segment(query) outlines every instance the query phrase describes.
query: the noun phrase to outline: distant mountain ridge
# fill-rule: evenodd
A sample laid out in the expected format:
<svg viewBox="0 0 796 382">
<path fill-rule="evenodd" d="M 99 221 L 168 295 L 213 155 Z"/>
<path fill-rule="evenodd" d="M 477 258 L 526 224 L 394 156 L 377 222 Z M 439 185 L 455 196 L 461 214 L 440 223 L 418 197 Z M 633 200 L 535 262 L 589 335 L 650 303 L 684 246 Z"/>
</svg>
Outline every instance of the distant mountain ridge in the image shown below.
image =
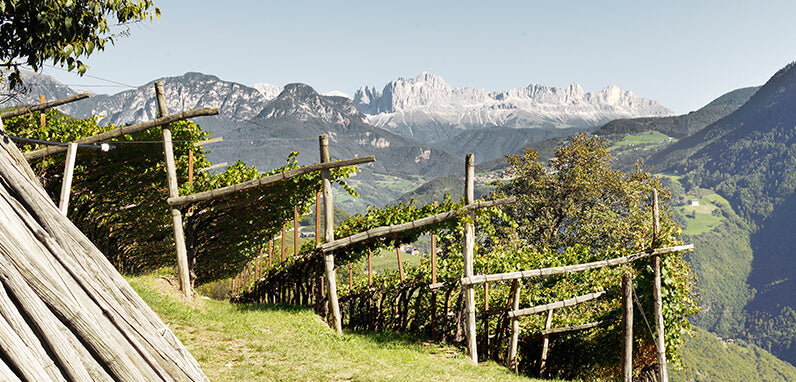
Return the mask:
<svg viewBox="0 0 796 382">
<path fill-rule="evenodd" d="M 624 91 L 611 84 L 602 91 L 586 93 L 576 82 L 565 89 L 533 84 L 523 88 L 517 88 L 504 91 L 490 91 L 471 87 L 453 88 L 440 77 L 429 73 L 423 73 L 413 78 L 400 78 L 389 83 L 380 92 L 372 87 L 362 87 L 354 94 L 354 103 L 358 109 L 367 115 L 370 123 L 422 141 L 433 143 L 449 139 L 463 130 L 482 128 L 564 128 L 596 126 L 618 118 L 673 115 L 672 111 L 653 101 L 636 96 L 630 91 Z"/>
</svg>

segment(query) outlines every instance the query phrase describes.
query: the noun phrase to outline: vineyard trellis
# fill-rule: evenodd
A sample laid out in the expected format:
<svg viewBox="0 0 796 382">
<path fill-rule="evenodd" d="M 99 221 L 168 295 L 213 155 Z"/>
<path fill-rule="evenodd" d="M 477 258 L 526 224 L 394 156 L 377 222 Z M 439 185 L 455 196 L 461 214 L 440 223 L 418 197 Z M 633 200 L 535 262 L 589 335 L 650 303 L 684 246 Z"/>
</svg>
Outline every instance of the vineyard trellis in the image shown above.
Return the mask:
<svg viewBox="0 0 796 382">
<path fill-rule="evenodd" d="M 613 295 L 615 291 L 602 291 L 538 306 L 520 309 L 520 280 L 620 265 L 651 257 L 655 271 L 655 314 L 657 326 L 656 346 L 658 353 L 659 376 L 668 381 L 663 344 L 663 326 L 660 304 L 660 256 L 670 253 L 693 250 L 693 244 L 656 249 L 658 230 L 658 205 L 657 192 L 653 188 L 653 237 L 651 249 L 622 257 L 588 263 L 499 274 L 473 275 L 471 250 L 474 236 L 472 223 L 465 224 L 463 256 L 464 273 L 460 279 L 438 283 L 436 271 L 436 248 L 431 249 L 431 280 L 413 275 L 402 277 L 400 283 L 374 285 L 373 277 L 368 264 L 368 279 L 365 285 L 351 285 L 337 300 L 341 313 L 339 325 L 356 330 L 390 330 L 419 333 L 436 340 L 459 343 L 465 340 L 472 362 L 478 363 L 478 339 L 482 338 L 481 345 L 486 356 L 502 361 L 516 370 L 517 346 L 519 331 L 518 318 L 532 314 L 547 313 L 545 329 L 540 333 L 544 339 L 540 367 L 543 371 L 547 350 L 547 338 L 552 335 L 590 329 L 607 324 L 605 320 L 561 328 L 551 328 L 551 321 L 554 310 Z M 241 302 L 288 303 L 313 306 L 318 314 L 333 320 L 332 325 L 338 325 L 334 313 L 332 299 L 321 281 L 320 270 L 329 267 L 321 263 L 321 255 L 349 246 L 460 216 L 475 209 L 512 203 L 513 199 L 474 202 L 472 198 L 473 166 L 472 156 L 468 155 L 466 163 L 465 190 L 465 205 L 461 210 L 444 212 L 407 223 L 375 228 L 335 240 L 328 236 L 323 244 L 316 243 L 316 250 L 296 258 L 291 262 L 279 264 L 270 271 L 264 272 L 251 288 L 240 293 L 234 300 Z M 512 281 L 509 302 L 503 306 L 489 306 L 489 282 Z M 484 308 L 480 315 L 475 311 L 474 286 L 484 284 Z M 484 321 L 482 337 L 476 333 L 476 320 L 479 316 Z M 489 317 L 495 317 L 498 323 L 494 334 L 489 333 Z M 331 202 L 325 204 L 326 208 L 331 208 Z"/>
</svg>

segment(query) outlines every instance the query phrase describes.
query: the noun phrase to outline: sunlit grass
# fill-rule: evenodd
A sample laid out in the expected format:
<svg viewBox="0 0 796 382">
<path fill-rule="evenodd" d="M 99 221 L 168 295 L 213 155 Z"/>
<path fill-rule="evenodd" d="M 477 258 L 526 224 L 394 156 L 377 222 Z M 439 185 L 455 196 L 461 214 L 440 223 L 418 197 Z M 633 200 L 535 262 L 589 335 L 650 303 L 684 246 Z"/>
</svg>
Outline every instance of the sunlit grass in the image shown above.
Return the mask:
<svg viewBox="0 0 796 382">
<path fill-rule="evenodd" d="M 145 276 L 128 279 L 130 283 L 164 320 L 192 353 L 212 381 L 476 381 L 528 381 L 533 380 L 516 376 L 503 367 L 491 362 L 473 366 L 459 349 L 427 342 L 404 335 L 385 333 L 349 333 L 339 336 L 308 308 L 285 305 L 236 305 L 227 302 L 203 299 L 189 306 L 181 301 L 173 287 L 161 277 Z"/>
</svg>

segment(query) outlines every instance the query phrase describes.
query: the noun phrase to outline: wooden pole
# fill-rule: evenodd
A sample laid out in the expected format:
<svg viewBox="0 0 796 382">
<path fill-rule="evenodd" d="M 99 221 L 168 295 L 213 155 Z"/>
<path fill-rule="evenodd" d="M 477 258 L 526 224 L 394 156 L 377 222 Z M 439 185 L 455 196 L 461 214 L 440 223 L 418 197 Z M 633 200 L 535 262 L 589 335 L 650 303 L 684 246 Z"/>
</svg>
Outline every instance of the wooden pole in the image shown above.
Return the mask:
<svg viewBox="0 0 796 382">
<path fill-rule="evenodd" d="M 181 291 L 186 298 L 190 299 L 192 295 L 190 280 L 186 246 L 183 228 L 182 213 L 180 209 L 170 206 L 169 208 L 172 219 L 176 250 L 178 274 Z M 175 162 L 170 128 L 170 124 L 166 124 L 161 126 L 163 141 L 169 192 L 169 197 L 175 197 L 179 196 Z M 155 90 L 160 117 L 168 115 L 162 82 L 159 81 L 155 83 Z"/>
<path fill-rule="evenodd" d="M 368 250 L 368 286 L 371 287 L 373 279 L 372 278 L 372 251 L 369 247 Z"/>
<path fill-rule="evenodd" d="M 628 272 L 623 274 L 622 289 L 622 300 L 623 302 L 622 319 L 622 382 L 632 382 L 632 363 L 633 341 L 633 317 L 632 294 L 632 274 Z"/>
<path fill-rule="evenodd" d="M 59 203 L 59 211 L 65 216 L 67 215 L 69 200 L 70 199 L 71 187 L 73 175 L 78 144 L 74 142 L 70 142 L 68 148 L 66 156 L 63 180 L 62 181 L 62 185 Z"/>
<path fill-rule="evenodd" d="M 297 206 L 294 206 L 293 211 L 293 229 L 294 247 L 293 254 L 294 260 L 298 256 L 299 248 L 299 240 L 298 215 L 298 211 Z"/>
<path fill-rule="evenodd" d="M 285 261 L 285 257 L 286 237 L 286 230 L 287 222 L 285 221 L 282 226 L 281 231 L 281 236 L 280 261 L 283 262 Z"/>
<path fill-rule="evenodd" d="M 274 256 L 273 249 L 273 240 L 269 240 L 268 245 L 268 262 L 269 268 L 273 266 L 273 254 Z"/>
<path fill-rule="evenodd" d="M 402 259 L 400 247 L 396 247 L 397 260 L 398 264 L 399 273 L 400 281 L 404 283 L 405 278 L 402 261 Z"/>
<path fill-rule="evenodd" d="M 327 291 L 333 319 L 333 326 L 337 333 L 342 335 L 342 326 L 337 291 L 334 260 L 333 252 L 324 253 L 324 260 L 327 285 Z M 334 241 L 333 203 L 331 185 L 331 177 L 330 170 L 326 169 L 321 172 L 323 191 L 325 228 L 324 241 L 326 243 Z M 331 162 L 327 135 L 322 135 L 319 137 L 320 149 L 320 157 L 322 163 Z"/>
<path fill-rule="evenodd" d="M 478 361 L 476 332 L 475 301 L 474 293 L 474 289 L 472 285 L 463 286 L 465 295 L 466 327 L 469 354 L 473 364 L 477 365 Z M 474 225 L 469 221 L 465 226 L 463 246 L 464 277 L 469 277 L 473 276 L 474 240 Z M 474 156 L 471 152 L 466 155 L 465 200 L 465 205 L 474 203 Z M 472 212 L 469 216 L 473 217 Z"/>
<path fill-rule="evenodd" d="M 194 150 L 190 149 L 188 154 L 188 183 L 192 184 L 193 182 L 194 170 L 194 158 L 193 151 Z"/>
<path fill-rule="evenodd" d="M 120 127 L 116 129 L 88 137 L 75 140 L 76 143 L 83 144 L 93 143 L 105 141 L 112 138 L 146 130 L 153 127 L 163 126 L 178 121 L 196 117 L 214 115 L 219 114 L 218 109 L 214 108 L 203 108 L 183 112 L 171 115 L 163 116 L 154 120 L 126 126 Z M 64 146 L 50 146 L 45 148 L 29 151 L 24 154 L 25 159 L 30 160 L 41 158 L 45 156 L 61 152 L 65 152 L 68 149 Z"/>
<path fill-rule="evenodd" d="M 436 339 L 437 311 L 437 289 L 431 289 L 431 337 Z M 432 233 L 431 238 L 431 281 L 432 285 L 437 283 L 437 273 L 436 254 L 437 250 L 436 245 L 436 235 Z M 436 207 L 436 201 L 435 204 Z"/>
<path fill-rule="evenodd" d="M 484 336 L 483 342 L 484 346 L 484 353 L 485 358 L 489 359 L 490 340 L 489 335 L 490 332 L 489 327 L 489 283 L 484 283 L 484 310 L 483 314 Z"/>
<path fill-rule="evenodd" d="M 549 348 L 549 334 L 545 333 L 543 336 L 542 350 L 540 359 L 539 372 L 540 377 L 543 377 L 545 371 Z M 551 330 L 552 318 L 554 310 L 552 309 L 547 311 L 547 317 L 545 323 L 545 332 Z"/>
<path fill-rule="evenodd" d="M 512 317 L 512 335 L 509 347 L 509 353 L 508 357 L 509 367 L 517 373 L 518 373 L 518 361 L 517 357 L 519 330 L 519 317 Z M 512 289 L 514 292 L 512 306 L 512 311 L 516 311 L 519 310 L 520 294 L 520 285 L 518 279 L 513 281 Z"/>
<path fill-rule="evenodd" d="M 348 274 L 348 278 L 349 292 L 352 292 L 353 290 L 353 263 L 349 263 L 348 266 L 349 270 L 348 268 L 349 273 Z"/>
<path fill-rule="evenodd" d="M 668 372 L 666 356 L 665 341 L 664 324 L 662 308 L 661 273 L 661 255 L 653 256 L 654 281 L 653 285 L 654 299 L 654 312 L 656 324 L 656 339 L 657 357 L 659 369 L 659 381 L 668 382 Z M 657 190 L 653 189 L 652 195 L 653 199 L 653 247 L 657 247 L 660 240 L 659 235 L 660 231 L 659 222 L 659 210 Z"/>
<path fill-rule="evenodd" d="M 43 109 L 40 116 L 40 123 L 41 127 L 45 127 L 46 125 L 46 117 L 45 112 Z M 40 95 L 40 105 L 42 105 L 46 103 L 45 97 L 44 95 Z"/>
<path fill-rule="evenodd" d="M 316 246 L 320 244 L 321 240 L 321 191 L 316 192 L 315 205 L 315 238 Z"/>
<path fill-rule="evenodd" d="M 29 113 L 54 107 L 73 102 L 82 99 L 91 97 L 89 93 L 83 93 L 71 96 L 46 103 L 40 103 L 39 105 L 23 106 L 16 109 L 4 112 L 0 115 L 0 119 L 6 119 L 17 116 L 23 115 Z"/>
</svg>

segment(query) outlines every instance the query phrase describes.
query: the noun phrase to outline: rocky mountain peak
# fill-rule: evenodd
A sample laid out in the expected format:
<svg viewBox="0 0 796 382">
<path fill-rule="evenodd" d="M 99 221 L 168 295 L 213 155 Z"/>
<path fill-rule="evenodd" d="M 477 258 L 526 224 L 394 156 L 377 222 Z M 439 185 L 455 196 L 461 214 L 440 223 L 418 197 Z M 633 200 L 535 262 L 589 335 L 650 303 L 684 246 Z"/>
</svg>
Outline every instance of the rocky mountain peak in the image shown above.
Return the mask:
<svg viewBox="0 0 796 382">
<path fill-rule="evenodd" d="M 344 97 L 319 95 L 311 86 L 301 83 L 285 84 L 284 91 L 263 109 L 257 118 L 278 119 L 294 119 L 300 121 L 319 120 L 325 123 L 340 124 L 348 125 L 353 119 L 364 123 L 366 118 L 356 108 L 351 100 Z"/>
</svg>

